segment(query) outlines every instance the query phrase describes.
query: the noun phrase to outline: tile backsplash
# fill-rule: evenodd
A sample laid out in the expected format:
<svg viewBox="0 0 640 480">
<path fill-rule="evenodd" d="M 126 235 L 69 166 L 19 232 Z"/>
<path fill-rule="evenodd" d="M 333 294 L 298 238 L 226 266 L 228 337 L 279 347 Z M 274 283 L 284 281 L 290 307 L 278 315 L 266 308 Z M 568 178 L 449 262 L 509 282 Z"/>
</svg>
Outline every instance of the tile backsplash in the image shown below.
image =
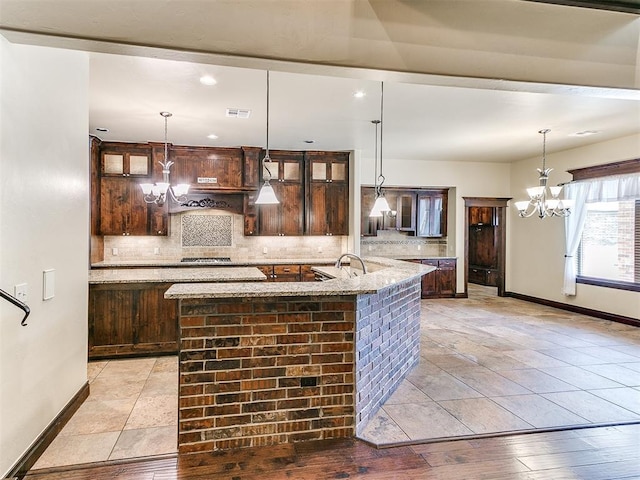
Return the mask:
<svg viewBox="0 0 640 480">
<path fill-rule="evenodd" d="M 448 242 L 446 238 L 442 239 L 435 239 L 414 237 L 392 230 L 379 230 L 376 237 L 363 237 L 360 242 L 361 252 L 362 256 L 402 257 L 415 255 L 417 257 L 427 257 L 431 256 L 436 257 L 447 256 L 448 248 Z"/>
<path fill-rule="evenodd" d="M 334 260 L 348 250 L 348 236 L 317 236 L 249 237 L 243 235 L 244 223 L 243 216 L 222 211 L 209 210 L 188 212 L 170 215 L 170 234 L 166 236 L 104 236 L 104 261 L 109 262 L 142 260 L 165 261 L 178 261 L 184 257 L 231 257 L 234 261 L 279 259 L 283 258 L 300 259 L 314 258 Z"/>
</svg>

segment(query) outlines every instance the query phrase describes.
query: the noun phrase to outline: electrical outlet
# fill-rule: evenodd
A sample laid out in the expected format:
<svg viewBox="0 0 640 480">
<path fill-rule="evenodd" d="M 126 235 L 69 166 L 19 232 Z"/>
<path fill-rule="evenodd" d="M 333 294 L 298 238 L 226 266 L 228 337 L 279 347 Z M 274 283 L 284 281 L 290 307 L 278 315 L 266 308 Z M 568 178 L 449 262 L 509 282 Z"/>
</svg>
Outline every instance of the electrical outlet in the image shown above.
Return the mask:
<svg viewBox="0 0 640 480">
<path fill-rule="evenodd" d="M 323 249 L 322 246 L 318 246 L 317 251 L 319 253 L 323 253 Z"/>
<path fill-rule="evenodd" d="M 419 243 L 417 246 L 417 250 L 420 251 L 421 250 L 421 246 Z"/>
<path fill-rule="evenodd" d="M 27 301 L 27 290 L 28 286 L 27 283 L 23 283 L 14 286 L 14 297 L 24 303 Z"/>
<path fill-rule="evenodd" d="M 263 247 L 263 254 L 267 254 L 268 252 L 268 251 L 267 247 Z"/>
<path fill-rule="evenodd" d="M 158 255 L 160 254 L 160 250 L 159 247 L 154 247 L 154 255 Z"/>
<path fill-rule="evenodd" d="M 118 254 L 118 248 L 114 248 L 116 247 L 112 248 L 112 255 L 117 256 Z"/>
</svg>

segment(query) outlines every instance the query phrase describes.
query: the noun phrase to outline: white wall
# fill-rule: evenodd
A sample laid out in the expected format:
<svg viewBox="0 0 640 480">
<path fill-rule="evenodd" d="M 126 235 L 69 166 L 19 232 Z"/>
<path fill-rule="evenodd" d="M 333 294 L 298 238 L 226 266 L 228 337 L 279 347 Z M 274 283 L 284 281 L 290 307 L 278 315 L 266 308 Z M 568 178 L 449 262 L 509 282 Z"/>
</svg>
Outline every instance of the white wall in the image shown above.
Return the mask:
<svg viewBox="0 0 640 480">
<path fill-rule="evenodd" d="M 586 285 L 578 284 L 576 297 L 566 297 L 561 292 L 563 280 L 564 258 L 564 220 L 557 218 L 546 218 L 542 220 L 535 217 L 524 219 L 518 217 L 514 207 L 510 211 L 510 221 L 511 227 L 507 232 L 507 265 L 506 290 L 514 292 L 554 301 L 635 318 L 640 318 L 640 293 Z M 636 158 L 640 158 L 640 134 L 615 140 L 547 155 L 547 166 L 553 168 L 549 181 L 550 185 L 569 181 L 573 178 L 565 170 L 609 163 Z M 524 188 L 537 184 L 538 174 L 536 170 L 541 164 L 541 159 L 538 157 L 513 164 L 512 169 L 511 187 L 515 201 L 528 199 Z"/>
<path fill-rule="evenodd" d="M 88 57 L 84 53 L 10 44 L 0 35 L 0 288 L 13 294 L 14 284 L 28 283 L 28 303 L 32 312 L 26 327 L 20 326 L 22 311 L 0 299 L 0 474 L 5 475 L 47 426 L 86 382 L 87 342 L 87 280 L 89 211 L 88 156 Z M 55 269 L 55 298 L 42 301 L 42 277 L 44 269 Z"/>
<path fill-rule="evenodd" d="M 464 243 L 465 209 L 463 197 L 510 197 L 510 164 L 502 163 L 472 162 L 418 161 L 385 159 L 383 164 L 386 180 L 384 185 L 395 186 L 450 187 L 449 196 L 448 250 L 447 255 L 458 257 L 457 280 L 457 292 L 462 293 L 464 289 Z M 374 185 L 374 172 L 373 159 L 361 163 L 361 174 L 362 184 Z"/>
</svg>

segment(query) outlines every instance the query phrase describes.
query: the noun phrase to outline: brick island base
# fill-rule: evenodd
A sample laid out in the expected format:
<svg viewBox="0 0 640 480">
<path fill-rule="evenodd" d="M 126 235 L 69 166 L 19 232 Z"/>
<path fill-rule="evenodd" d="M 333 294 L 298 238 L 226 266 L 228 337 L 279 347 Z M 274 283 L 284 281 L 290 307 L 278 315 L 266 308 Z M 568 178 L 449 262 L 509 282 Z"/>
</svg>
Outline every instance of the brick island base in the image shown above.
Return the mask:
<svg viewBox="0 0 640 480">
<path fill-rule="evenodd" d="M 420 277 L 390 285 L 372 294 L 210 298 L 185 298 L 180 300 L 179 417 L 179 453 L 187 453 L 342 437 L 357 435 L 419 359 Z"/>
</svg>

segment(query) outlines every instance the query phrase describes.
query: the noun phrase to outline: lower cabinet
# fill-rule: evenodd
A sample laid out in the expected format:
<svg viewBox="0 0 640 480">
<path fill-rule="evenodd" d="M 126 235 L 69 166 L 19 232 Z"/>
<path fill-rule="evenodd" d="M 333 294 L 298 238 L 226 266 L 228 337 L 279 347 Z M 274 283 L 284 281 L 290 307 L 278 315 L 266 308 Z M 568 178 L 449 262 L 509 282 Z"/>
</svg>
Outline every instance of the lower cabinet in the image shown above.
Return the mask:
<svg viewBox="0 0 640 480">
<path fill-rule="evenodd" d="M 177 353 L 179 333 L 178 326 L 178 301 L 164 299 L 164 292 L 173 284 L 169 283 L 141 283 L 139 284 L 97 284 L 89 286 L 89 309 L 88 316 L 89 326 L 88 353 L 89 359 L 125 356 Z"/>
<path fill-rule="evenodd" d="M 455 297 L 456 291 L 456 272 L 457 260 L 449 258 L 447 259 L 424 259 L 420 260 L 421 264 L 435 266 L 436 270 L 422 276 L 422 298 L 434 298 Z"/>
</svg>

